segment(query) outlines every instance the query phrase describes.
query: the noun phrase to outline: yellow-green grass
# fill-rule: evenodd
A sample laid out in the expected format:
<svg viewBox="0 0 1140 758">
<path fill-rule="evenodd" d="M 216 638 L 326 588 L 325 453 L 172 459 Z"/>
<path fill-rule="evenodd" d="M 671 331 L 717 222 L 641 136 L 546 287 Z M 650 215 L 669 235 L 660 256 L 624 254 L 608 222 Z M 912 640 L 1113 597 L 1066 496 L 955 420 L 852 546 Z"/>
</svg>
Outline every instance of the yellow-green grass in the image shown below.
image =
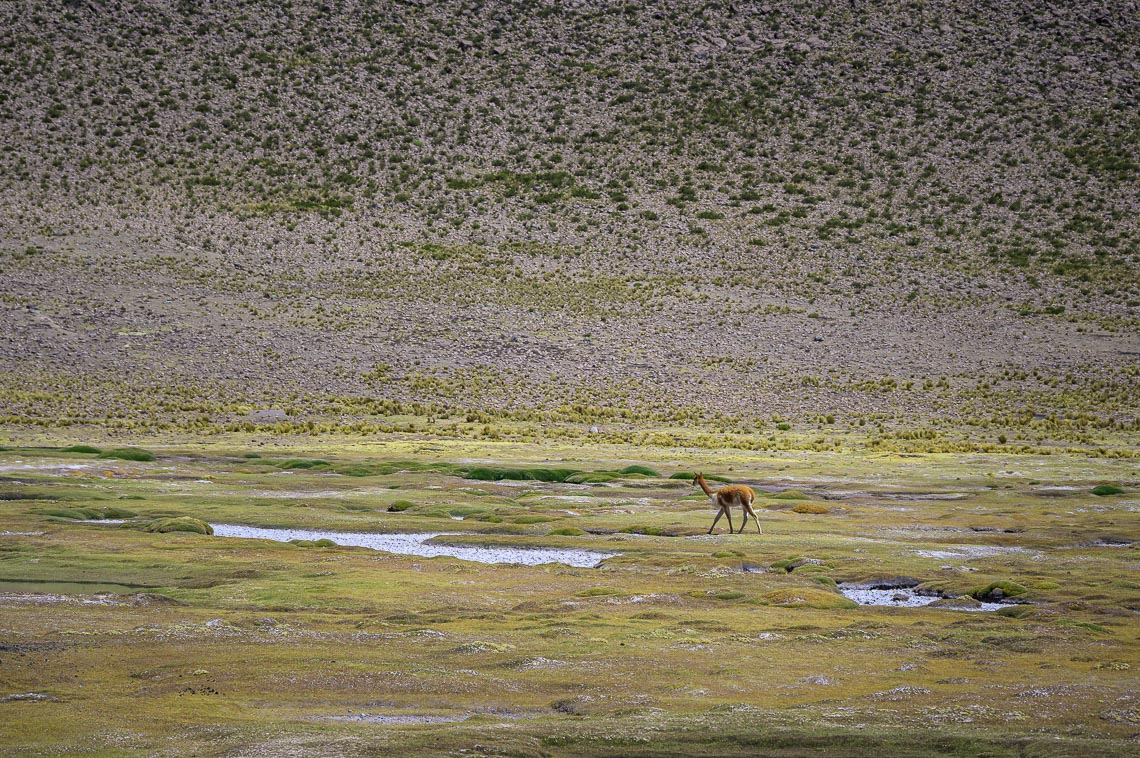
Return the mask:
<svg viewBox="0 0 1140 758">
<path fill-rule="evenodd" d="M 1140 664 L 1140 585 L 1133 578 L 1140 527 L 1133 476 L 1124 461 L 989 455 L 896 456 L 557 447 L 408 439 L 260 448 L 250 439 L 234 438 L 204 446 L 168 440 L 68 440 L 110 447 L 137 445 L 157 453 L 154 462 L 96 460 L 93 455 L 21 448 L 0 453 L 0 496 L 0 505 L 0 579 L 115 583 L 136 586 L 145 594 L 101 597 L 3 594 L 3 689 L 0 703 L 4 752 L 337 753 L 495 751 L 529 755 L 874 754 L 1106 755 L 1128 750 L 1138 727 L 1133 677 Z M 112 505 L 137 512 L 141 521 L 184 516 L 207 521 L 333 530 L 461 532 L 446 540 L 515 546 L 577 547 L 617 553 L 598 568 L 500 565 L 184 533 L 150 533 L 128 525 L 83 523 L 40 512 L 48 508 L 103 510 Z M 642 463 L 663 476 L 586 483 L 476 481 L 417 466 L 368 477 L 250 465 L 253 449 L 270 459 L 323 459 L 338 467 L 396 462 L 615 471 Z M 910 576 L 926 589 L 954 597 L 1012 584 L 1025 588 L 1014 614 L 850 606 L 833 584 Z M 714 513 L 688 482 L 664 477 L 696 468 L 756 487 L 763 534 L 706 533 Z M 1127 493 L 1097 498 L 1090 489 L 1101 482 L 1121 482 Z M 795 513 L 792 505 L 826 503 L 828 513 Z M 808 499 L 770 497 L 791 487 Z M 59 468 L 59 462 L 91 461 L 85 468 Z M 399 499 L 414 505 L 398 513 L 387 509 Z"/>
</svg>

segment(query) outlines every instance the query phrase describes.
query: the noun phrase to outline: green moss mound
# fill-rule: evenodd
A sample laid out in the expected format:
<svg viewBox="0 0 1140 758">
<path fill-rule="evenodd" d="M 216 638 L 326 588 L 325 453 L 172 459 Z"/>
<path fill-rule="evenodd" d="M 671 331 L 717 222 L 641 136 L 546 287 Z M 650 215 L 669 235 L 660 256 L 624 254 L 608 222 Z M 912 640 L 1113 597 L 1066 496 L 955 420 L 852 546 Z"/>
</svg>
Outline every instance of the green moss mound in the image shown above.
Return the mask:
<svg viewBox="0 0 1140 758">
<path fill-rule="evenodd" d="M 647 466 L 641 465 L 630 465 L 620 470 L 620 474 L 639 474 L 653 478 L 660 478 L 661 474 L 657 471 Z"/>
<path fill-rule="evenodd" d="M 603 472 L 586 473 L 576 474 L 566 479 L 566 483 L 583 484 L 596 484 L 609 482 L 619 478 L 617 474 Z"/>
<path fill-rule="evenodd" d="M 695 480 L 696 473 L 690 472 L 677 472 L 668 477 L 670 479 L 674 479 L 691 481 Z M 709 475 L 707 474 L 703 477 L 708 481 L 714 481 L 724 483 L 731 483 L 732 479 L 718 475 Z"/>
<path fill-rule="evenodd" d="M 1027 588 L 1017 583 L 1005 580 L 992 582 L 984 587 L 977 587 L 970 591 L 969 595 L 979 600 L 988 601 L 1000 600 L 1004 597 L 1013 597 L 1023 595 L 1028 592 Z"/>
<path fill-rule="evenodd" d="M 214 531 L 212 527 L 204 521 L 191 517 L 181 516 L 183 517 L 162 518 L 152 521 L 144 527 L 144 531 L 155 533 L 188 532 L 206 535 L 213 535 Z"/>
<path fill-rule="evenodd" d="M 822 589 L 803 587 L 777 589 L 762 596 L 762 601 L 766 604 L 788 607 L 805 607 L 828 610 L 857 608 L 859 604 L 839 594 Z"/>
<path fill-rule="evenodd" d="M 1119 486 L 1107 484 L 1101 484 L 1091 490 L 1092 494 L 1099 496 L 1108 496 L 1113 495 L 1122 494 L 1126 491 Z"/>
<path fill-rule="evenodd" d="M 74 445 L 61 449 L 61 452 L 92 454 L 98 454 L 102 453 L 102 449 L 87 445 Z"/>
<path fill-rule="evenodd" d="M 138 515 L 133 511 L 112 506 L 104 508 L 80 507 L 58 507 L 33 509 L 32 513 L 58 518 L 74 520 L 130 519 Z"/>
<path fill-rule="evenodd" d="M 127 447 L 125 448 L 119 448 L 101 453 L 98 457 L 101 459 L 114 459 L 144 462 L 157 460 L 154 453 L 144 449 L 135 447 Z"/>
<path fill-rule="evenodd" d="M 388 507 L 388 512 L 400 512 L 405 511 L 415 506 L 415 503 L 407 500 L 397 500 Z"/>
<path fill-rule="evenodd" d="M 285 470 L 303 470 L 325 468 L 331 465 L 328 461 L 317 459 L 292 459 L 277 464 L 278 467 Z"/>
<path fill-rule="evenodd" d="M 571 477 L 585 472 L 574 469 L 549 469 L 545 468 L 527 469 L 519 469 L 484 467 L 468 469 L 464 477 L 468 479 L 483 481 L 498 481 L 502 480 L 523 481 L 565 482 Z"/>
</svg>

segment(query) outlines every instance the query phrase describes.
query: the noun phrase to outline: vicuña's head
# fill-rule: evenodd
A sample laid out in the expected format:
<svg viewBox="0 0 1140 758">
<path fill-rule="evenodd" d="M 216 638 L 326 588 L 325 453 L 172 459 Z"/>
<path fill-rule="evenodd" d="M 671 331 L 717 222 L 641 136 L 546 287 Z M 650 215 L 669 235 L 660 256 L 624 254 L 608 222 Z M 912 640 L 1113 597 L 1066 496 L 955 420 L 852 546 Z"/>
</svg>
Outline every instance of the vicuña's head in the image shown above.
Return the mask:
<svg viewBox="0 0 1140 758">
<path fill-rule="evenodd" d="M 700 486 L 704 482 L 704 478 L 702 473 L 696 473 L 693 480 L 694 485 Z"/>
</svg>

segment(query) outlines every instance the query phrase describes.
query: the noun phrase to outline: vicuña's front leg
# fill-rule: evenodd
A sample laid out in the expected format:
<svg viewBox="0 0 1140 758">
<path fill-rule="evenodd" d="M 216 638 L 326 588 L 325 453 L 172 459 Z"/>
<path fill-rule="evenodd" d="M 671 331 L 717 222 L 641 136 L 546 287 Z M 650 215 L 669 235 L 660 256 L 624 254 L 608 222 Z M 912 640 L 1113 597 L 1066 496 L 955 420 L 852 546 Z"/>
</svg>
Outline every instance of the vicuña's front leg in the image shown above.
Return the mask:
<svg viewBox="0 0 1140 758">
<path fill-rule="evenodd" d="M 720 519 L 725 513 L 724 509 L 720 509 L 715 517 L 713 522 L 708 531 L 708 534 L 712 534 L 713 530 Z"/>
</svg>

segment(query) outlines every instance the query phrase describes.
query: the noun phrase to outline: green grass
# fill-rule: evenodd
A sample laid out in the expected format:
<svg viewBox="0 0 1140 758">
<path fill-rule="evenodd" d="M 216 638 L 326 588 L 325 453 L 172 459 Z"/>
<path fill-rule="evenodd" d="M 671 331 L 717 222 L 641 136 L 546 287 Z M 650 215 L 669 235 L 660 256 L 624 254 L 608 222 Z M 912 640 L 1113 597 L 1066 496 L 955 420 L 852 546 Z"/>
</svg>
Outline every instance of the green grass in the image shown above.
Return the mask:
<svg viewBox="0 0 1140 758">
<path fill-rule="evenodd" d="M 80 444 L 82 445 L 74 445 L 62 448 L 61 447 L 61 452 L 66 452 L 90 454 L 98 454 L 103 453 L 101 449 L 93 446 Z"/>
<path fill-rule="evenodd" d="M 101 453 L 98 457 L 102 459 L 116 459 L 130 461 L 147 462 L 156 460 L 154 453 L 144 449 L 133 447 L 117 448 Z"/>
<path fill-rule="evenodd" d="M 6 753 L 147 750 L 181 740 L 175 752 L 267 754 L 336 743 L 341 751 L 397 751 L 404 755 L 492 745 L 498 752 L 528 754 L 537 744 L 556 754 L 732 755 L 777 747 L 785 754 L 901 755 L 1042 752 L 1089 754 L 1126 749 L 1132 726 L 1114 704 L 1129 691 L 1138 644 L 1126 620 L 1136 583 L 1122 581 L 1128 552 L 1100 545 L 1099 536 L 1135 532 L 1136 517 L 1072 483 L 1128 480 L 1128 461 L 1000 454 L 923 457 L 721 451 L 716 463 L 754 485 L 790 487 L 810 499 L 768 502 L 803 505 L 831 492 L 833 515 L 815 516 L 787 508 L 762 510 L 763 533 L 704 535 L 713 516 L 707 503 L 685 500 L 689 487 L 636 470 L 604 482 L 560 488 L 540 479 L 469 479 L 457 476 L 478 460 L 494 471 L 548 470 L 551 459 L 574 471 L 620 473 L 632 451 L 621 446 L 536 446 L 418 438 L 388 439 L 373 447 L 319 444 L 308 438 L 264 454 L 267 461 L 325 461 L 328 465 L 287 469 L 251 462 L 223 447 L 176 449 L 146 442 L 163 460 L 139 463 L 129 477 L 53 469 L 53 450 L 7 454 L 37 465 L 21 475 L 40 500 L 0 500 L 0 554 L 0 604 L 4 579 L 68 583 L 145 587 L 154 594 L 102 602 L 8 603 L 3 609 L 12 644 L 30 640 L 52 645 L 49 656 L 8 655 L 4 662 L 9 691 L 41 693 L 59 702 L 11 702 L 1 743 Z M 491 547 L 575 547 L 616 554 L 597 569 L 486 564 L 386 554 L 314 540 L 297 544 L 210 537 L 207 522 L 344 531 L 458 532 L 440 540 Z M 837 583 L 912 577 L 928 592 L 1031 600 L 991 613 L 857 606 L 837 592 Z M 647 467 L 706 468 L 705 453 L 671 448 L 641 458 Z M 132 497 L 133 529 L 60 518 L 108 513 L 121 497 Z M 415 718 L 383 725 L 333 719 L 359 713 Z M 328 474 L 350 466 L 389 471 L 375 479 Z M 1096 730 L 1096 741 L 1071 733 L 1075 727 Z M 1043 691 L 1027 707 L 1017 693 Z M 439 715 L 462 720 L 415 723 Z"/>
</svg>

